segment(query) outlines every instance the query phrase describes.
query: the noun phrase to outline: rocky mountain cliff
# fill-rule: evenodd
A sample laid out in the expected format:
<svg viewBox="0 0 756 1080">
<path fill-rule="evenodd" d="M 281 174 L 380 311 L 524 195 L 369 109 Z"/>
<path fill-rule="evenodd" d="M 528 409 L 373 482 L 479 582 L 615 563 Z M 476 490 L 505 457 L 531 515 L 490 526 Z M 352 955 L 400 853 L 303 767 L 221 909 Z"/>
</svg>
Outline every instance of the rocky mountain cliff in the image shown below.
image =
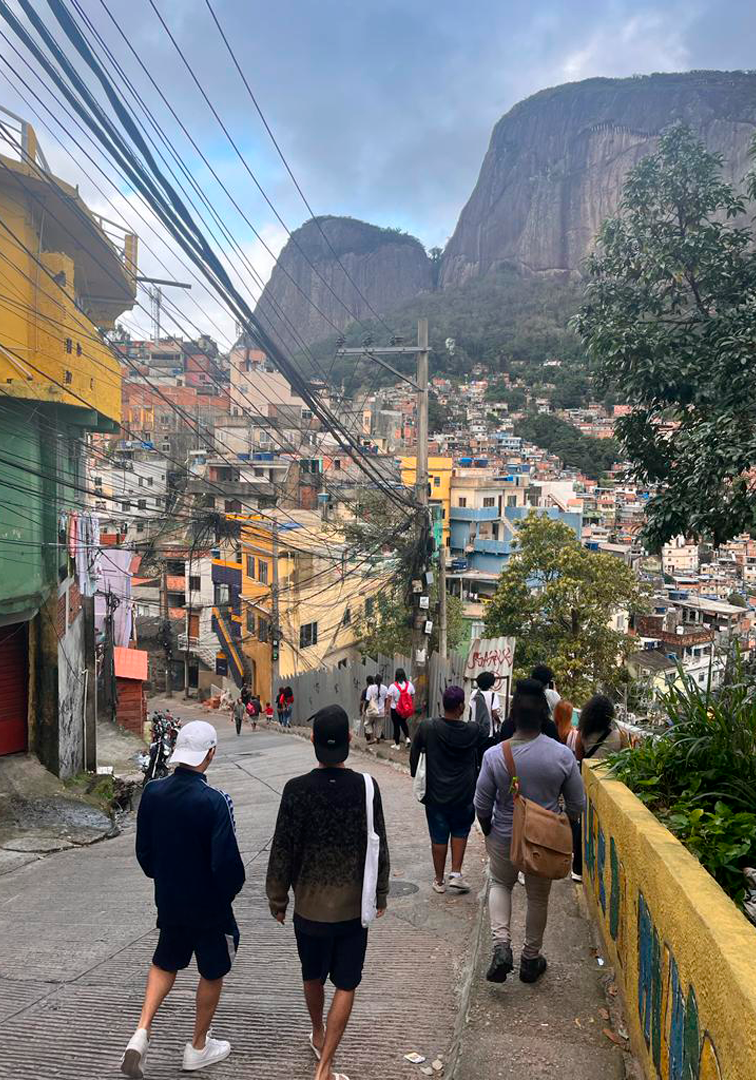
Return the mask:
<svg viewBox="0 0 756 1080">
<path fill-rule="evenodd" d="M 526 271 L 570 271 L 578 268 L 603 220 L 617 209 L 626 172 L 654 149 L 659 132 L 675 121 L 683 121 L 699 133 L 709 149 L 724 154 L 726 179 L 739 184 L 749 165 L 749 148 L 756 130 L 756 75 L 744 73 L 694 72 L 615 79 L 596 78 L 543 91 L 517 105 L 497 123 L 475 187 L 444 253 L 439 281 L 444 289 L 454 288 L 503 264 L 515 265 Z"/>
<path fill-rule="evenodd" d="M 355 319 L 372 319 L 375 313 L 382 315 L 403 302 L 433 287 L 433 270 L 422 244 L 415 238 L 395 230 L 381 228 L 352 218 L 325 216 L 307 222 L 294 232 L 281 253 L 256 309 L 285 349 L 297 352 L 300 341 L 309 344 L 344 328 Z"/>
</svg>

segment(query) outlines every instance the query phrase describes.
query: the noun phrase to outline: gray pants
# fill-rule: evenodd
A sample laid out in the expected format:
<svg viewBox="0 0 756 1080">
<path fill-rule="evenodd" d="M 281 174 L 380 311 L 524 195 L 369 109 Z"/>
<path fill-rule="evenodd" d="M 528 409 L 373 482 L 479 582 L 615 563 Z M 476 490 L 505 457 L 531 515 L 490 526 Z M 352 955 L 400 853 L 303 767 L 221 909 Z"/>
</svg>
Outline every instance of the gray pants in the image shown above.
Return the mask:
<svg viewBox="0 0 756 1080">
<path fill-rule="evenodd" d="M 490 881 L 489 910 L 493 942 L 511 944 L 512 891 L 517 881 L 518 871 L 509 858 L 509 840 L 504 841 L 491 835 L 486 838 L 486 846 L 489 857 L 489 871 Z M 552 881 L 529 874 L 525 874 L 525 884 L 527 906 L 524 948 L 522 954 L 524 958 L 536 958 L 540 953 L 547 921 L 549 897 Z"/>
</svg>

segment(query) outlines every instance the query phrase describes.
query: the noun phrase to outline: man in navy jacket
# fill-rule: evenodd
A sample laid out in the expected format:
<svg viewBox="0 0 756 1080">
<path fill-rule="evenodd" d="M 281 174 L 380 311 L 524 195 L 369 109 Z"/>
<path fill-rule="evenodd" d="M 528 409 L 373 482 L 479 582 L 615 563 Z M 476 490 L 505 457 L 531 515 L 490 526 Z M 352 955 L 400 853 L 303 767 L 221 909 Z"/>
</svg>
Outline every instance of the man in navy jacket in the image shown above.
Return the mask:
<svg viewBox="0 0 756 1080">
<path fill-rule="evenodd" d="M 228 1042 L 207 1036 L 221 993 L 224 976 L 230 971 L 240 941 L 231 903 L 244 884 L 245 872 L 236 840 L 232 801 L 227 794 L 208 785 L 205 774 L 216 753 L 217 735 L 213 726 L 203 721 L 194 721 L 181 728 L 170 763 L 177 766 L 172 776 L 148 783 L 143 793 L 137 817 L 136 856 L 145 874 L 154 880 L 159 938 L 149 973 L 140 1023 L 126 1050 L 121 1067 L 122 1073 L 137 1080 L 143 1077 L 151 1024 L 159 1007 L 174 985 L 177 971 L 188 966 L 194 954 L 200 975 L 194 1036 L 184 1049 L 183 1070 L 192 1072 L 228 1057 L 231 1048 Z"/>
</svg>

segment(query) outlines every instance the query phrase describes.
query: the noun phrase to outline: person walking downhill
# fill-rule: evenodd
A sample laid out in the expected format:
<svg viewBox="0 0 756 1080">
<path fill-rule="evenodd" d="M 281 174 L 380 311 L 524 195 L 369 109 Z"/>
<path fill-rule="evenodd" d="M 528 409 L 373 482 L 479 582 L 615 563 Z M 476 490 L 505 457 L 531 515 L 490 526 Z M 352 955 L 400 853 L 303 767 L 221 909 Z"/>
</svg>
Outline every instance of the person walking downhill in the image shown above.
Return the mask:
<svg viewBox="0 0 756 1080">
<path fill-rule="evenodd" d="M 557 727 L 560 741 L 572 751 L 579 765 L 582 760 L 584 752 L 578 729 L 572 725 L 574 708 L 571 702 L 563 698 L 556 705 L 554 713 L 554 721 Z M 582 817 L 570 819 L 573 841 L 573 854 L 571 878 L 575 883 L 582 883 Z"/>
<path fill-rule="evenodd" d="M 284 726 L 290 729 L 293 713 L 294 697 L 293 690 L 289 685 L 284 688 Z"/>
<path fill-rule="evenodd" d="M 242 725 L 247 717 L 247 707 L 241 697 L 237 698 L 232 707 L 232 711 L 237 737 L 241 734 Z"/>
<path fill-rule="evenodd" d="M 510 749 L 522 796 L 554 813 L 559 813 L 561 796 L 569 818 L 578 818 L 584 806 L 584 788 L 575 757 L 567 747 L 543 734 L 541 729 L 549 707 L 540 681 L 525 679 L 517 682 L 511 710 L 516 729 L 514 739 L 486 751 L 475 791 L 475 809 L 486 840 L 490 878 L 489 911 L 493 942 L 493 955 L 486 977 L 491 982 L 502 983 L 514 968 L 510 931 L 513 889 L 518 877 L 518 869 L 510 860 L 514 805 L 511 788 L 514 779 L 506 764 L 506 748 Z M 520 962 L 520 980 L 533 984 L 546 970 L 547 962 L 541 951 L 548 913 L 548 904 L 552 880 L 526 872 L 525 881 L 527 904 L 525 940 Z"/>
<path fill-rule="evenodd" d="M 267 869 L 266 890 L 272 916 L 283 925 L 286 917 L 290 888 L 294 893 L 294 927 L 301 965 L 305 999 L 312 1024 L 309 1044 L 317 1061 L 314 1080 L 349 1080 L 345 1075 L 332 1071 L 333 1061 L 351 1014 L 357 987 L 361 981 L 368 940 L 365 915 L 367 906 L 372 908 L 371 914 L 384 915 L 387 904 L 390 864 L 380 792 L 374 779 L 345 767 L 351 737 L 348 714 L 338 705 L 324 707 L 312 719 L 312 740 L 319 767 L 286 783 L 283 791 Z M 324 1025 L 324 984 L 329 977 L 336 988 L 327 1021 Z M 368 806 L 372 807 L 373 841 L 369 830 Z"/>
<path fill-rule="evenodd" d="M 247 715 L 253 731 L 257 729 L 257 723 L 262 711 L 262 707 L 260 699 L 257 694 L 253 694 L 247 706 Z"/>
<path fill-rule="evenodd" d="M 377 674 L 368 688 L 366 694 L 365 725 L 366 741 L 381 743 L 383 736 L 383 727 L 386 710 L 386 703 L 388 691 L 382 682 L 382 676 Z"/>
<path fill-rule="evenodd" d="M 285 701 L 285 692 L 284 687 L 280 686 L 276 694 L 276 708 L 278 723 L 282 728 L 284 725 Z"/>
<path fill-rule="evenodd" d="M 583 758 L 599 760 L 618 752 L 628 745 L 628 740 L 615 724 L 615 706 L 605 695 L 596 694 L 582 707 L 578 727 Z"/>
<path fill-rule="evenodd" d="M 386 715 L 390 711 L 393 727 L 394 740 L 393 749 L 401 749 L 401 736 L 404 735 L 406 747 L 410 747 L 411 742 L 408 725 L 408 721 L 414 714 L 414 700 L 415 690 L 414 686 L 407 678 L 406 672 L 401 667 L 395 670 L 395 679 L 388 688 L 386 703 Z"/>
<path fill-rule="evenodd" d="M 534 668 L 529 681 L 534 681 L 540 684 L 547 703 L 547 709 L 542 722 L 542 730 L 543 734 L 558 742 L 562 741 L 553 718 L 556 705 L 560 701 L 560 696 L 554 688 L 553 672 L 547 665 L 543 664 Z M 510 714 L 502 725 L 500 731 L 500 741 L 507 741 L 515 736 L 515 721 L 510 708 Z"/>
<path fill-rule="evenodd" d="M 205 773 L 215 757 L 217 738 L 215 727 L 203 721 L 192 721 L 180 729 L 170 764 L 177 766 L 172 776 L 146 784 L 137 815 L 136 855 L 143 872 L 154 880 L 159 938 L 149 972 L 143 1006 L 137 1029 L 128 1044 L 121 1063 L 121 1072 L 135 1080 L 143 1078 L 153 1019 L 174 984 L 178 970 L 187 968 L 194 954 L 200 977 L 197 992 L 193 1040 L 185 1045 L 182 1068 L 194 1072 L 230 1056 L 230 1042 L 209 1037 L 209 1030 L 220 998 L 224 977 L 230 972 L 239 944 L 239 933 L 231 904 L 245 883 L 245 872 L 236 839 L 231 797 L 207 784 Z"/>
<path fill-rule="evenodd" d="M 446 866 L 449 843 L 451 837 L 451 869 L 447 886 L 456 893 L 469 892 L 469 886 L 462 875 L 462 866 L 470 830 L 475 819 L 474 799 L 479 749 L 488 737 L 488 729 L 474 721 L 469 723 L 463 719 L 466 707 L 464 689 L 450 685 L 443 693 L 444 717 L 422 721 L 414 738 L 410 754 L 410 770 L 413 777 L 417 774 L 421 755 L 425 753 L 426 787 L 424 802 L 429 830 L 435 875 L 432 888 L 438 893 L 444 893 L 447 889 Z"/>
<path fill-rule="evenodd" d="M 374 683 L 374 677 L 371 675 L 366 675 L 366 684 L 361 692 L 360 697 L 359 712 L 360 720 L 365 724 L 366 711 L 367 707 L 367 691 Z"/>
</svg>

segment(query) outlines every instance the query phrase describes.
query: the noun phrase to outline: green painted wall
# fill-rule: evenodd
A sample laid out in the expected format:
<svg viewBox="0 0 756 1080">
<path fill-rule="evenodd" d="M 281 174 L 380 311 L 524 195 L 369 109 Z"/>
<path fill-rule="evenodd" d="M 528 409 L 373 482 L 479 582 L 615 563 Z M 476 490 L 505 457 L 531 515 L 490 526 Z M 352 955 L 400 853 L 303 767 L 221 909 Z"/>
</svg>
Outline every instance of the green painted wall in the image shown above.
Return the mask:
<svg viewBox="0 0 756 1080">
<path fill-rule="evenodd" d="M 0 410 L 0 615 L 7 616 L 38 608 L 43 598 L 58 584 L 58 558 L 64 558 L 64 552 L 56 550 L 58 509 L 62 509 L 68 492 L 54 481 L 64 467 L 60 457 L 66 440 L 56 433 L 66 428 L 57 426 L 55 408 L 6 399 Z"/>
</svg>

